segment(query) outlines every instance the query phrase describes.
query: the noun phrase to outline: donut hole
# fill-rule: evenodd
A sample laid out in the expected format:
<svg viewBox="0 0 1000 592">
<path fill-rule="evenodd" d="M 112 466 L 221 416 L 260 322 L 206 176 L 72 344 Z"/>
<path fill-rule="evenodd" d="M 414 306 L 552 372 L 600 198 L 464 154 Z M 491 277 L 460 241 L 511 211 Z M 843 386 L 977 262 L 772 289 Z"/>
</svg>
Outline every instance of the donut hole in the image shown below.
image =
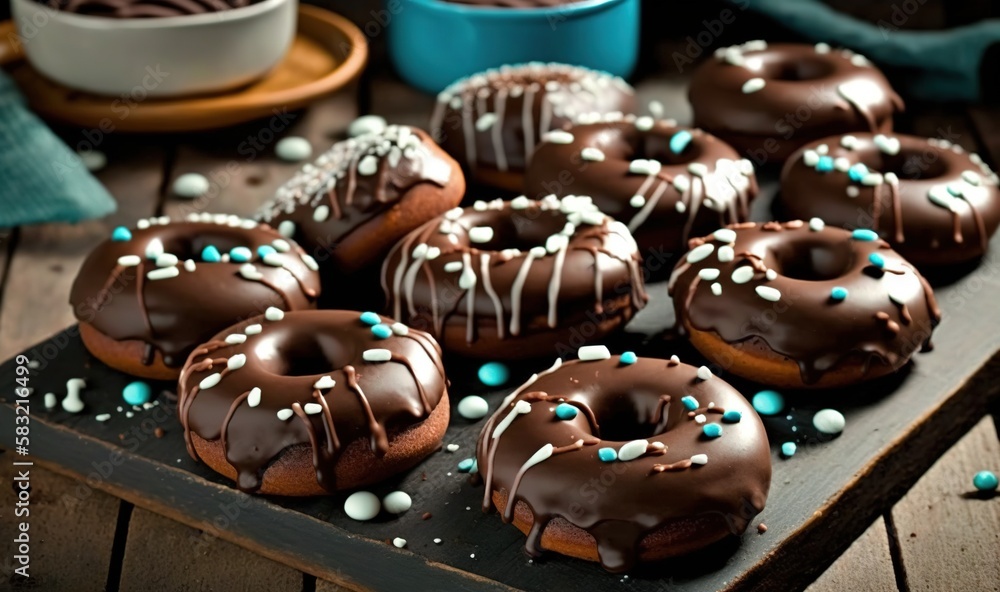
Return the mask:
<svg viewBox="0 0 1000 592">
<path fill-rule="evenodd" d="M 926 150 L 918 150 L 910 148 L 904 148 L 894 155 L 880 153 L 881 162 L 873 163 L 869 168 L 883 173 L 891 172 L 895 174 L 901 179 L 931 179 L 946 176 L 948 168 L 934 147 L 929 145 Z"/>
<path fill-rule="evenodd" d="M 484 251 L 500 251 L 506 249 L 517 249 L 525 253 L 535 247 L 544 246 L 548 237 L 561 232 L 568 221 L 567 216 L 558 210 L 543 210 L 536 208 L 529 208 L 522 210 L 506 210 L 502 212 L 490 211 L 467 214 L 466 219 L 462 221 L 462 225 L 469 229 L 477 227 L 488 227 L 492 229 L 492 237 L 487 242 L 470 242 L 471 246 Z"/>
<path fill-rule="evenodd" d="M 680 153 L 673 152 L 670 148 L 670 141 L 673 134 L 666 135 L 656 134 L 645 134 L 633 148 L 634 152 L 628 158 L 633 159 L 647 159 L 656 160 L 665 165 L 686 165 L 703 159 L 704 155 L 703 143 L 696 134 Z"/>
<path fill-rule="evenodd" d="M 792 61 L 783 61 L 770 64 L 765 71 L 767 77 L 772 79 L 792 82 L 816 80 L 825 78 L 832 74 L 834 67 L 828 60 L 812 57 L 806 57 Z"/>
<path fill-rule="evenodd" d="M 246 230 L 231 228 L 213 224 L 210 231 L 192 233 L 189 228 L 184 231 L 171 234 L 166 234 L 161 237 L 165 252 L 175 255 L 182 261 L 189 259 L 201 261 L 202 252 L 208 246 L 213 246 L 221 253 L 227 253 L 236 247 L 244 247 L 253 249 L 254 245 L 247 240 Z"/>
<path fill-rule="evenodd" d="M 254 353 L 266 371 L 279 376 L 301 376 L 324 375 L 338 370 L 349 364 L 354 357 L 353 353 L 345 345 L 345 340 L 327 334 L 298 332 L 294 333 L 282 333 L 275 330 L 269 338 L 261 340 L 254 348 Z"/>
<path fill-rule="evenodd" d="M 798 241 L 773 251 L 774 260 L 769 264 L 778 273 L 789 278 L 806 281 L 826 281 L 845 276 L 855 265 L 855 254 L 849 241 L 830 243 L 817 241 Z"/>
<path fill-rule="evenodd" d="M 667 427 L 656 421 L 656 415 L 660 405 L 660 396 L 664 393 L 650 389 L 644 389 L 640 387 L 633 387 L 627 390 L 605 393 L 599 399 L 589 402 L 591 408 L 595 415 L 600 431 L 600 438 L 607 441 L 625 442 L 638 439 L 648 439 L 666 432 L 674 422 L 670 421 Z M 678 397 L 674 397 L 674 405 L 680 405 Z M 672 421 L 674 416 L 667 415 Z"/>
</svg>

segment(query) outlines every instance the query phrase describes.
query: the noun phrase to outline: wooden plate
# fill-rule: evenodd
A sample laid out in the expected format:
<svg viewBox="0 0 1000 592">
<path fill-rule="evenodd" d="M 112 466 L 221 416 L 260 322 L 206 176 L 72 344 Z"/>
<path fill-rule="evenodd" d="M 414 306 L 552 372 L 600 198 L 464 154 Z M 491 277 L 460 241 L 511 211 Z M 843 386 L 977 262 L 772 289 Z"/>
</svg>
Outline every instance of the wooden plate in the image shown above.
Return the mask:
<svg viewBox="0 0 1000 592">
<path fill-rule="evenodd" d="M 153 99 L 124 103 L 119 99 L 89 94 L 62 86 L 42 76 L 26 60 L 12 22 L 0 23 L 0 60 L 27 98 L 32 109 L 44 118 L 83 127 L 105 129 L 110 125 L 115 131 L 138 132 L 180 132 L 213 129 L 268 116 L 276 109 L 292 110 L 304 107 L 321 96 L 337 90 L 354 80 L 367 62 L 368 48 L 365 36 L 355 25 L 343 17 L 313 6 L 300 5 L 297 35 L 285 59 L 263 79 L 239 90 L 223 94 L 169 99 Z"/>
</svg>

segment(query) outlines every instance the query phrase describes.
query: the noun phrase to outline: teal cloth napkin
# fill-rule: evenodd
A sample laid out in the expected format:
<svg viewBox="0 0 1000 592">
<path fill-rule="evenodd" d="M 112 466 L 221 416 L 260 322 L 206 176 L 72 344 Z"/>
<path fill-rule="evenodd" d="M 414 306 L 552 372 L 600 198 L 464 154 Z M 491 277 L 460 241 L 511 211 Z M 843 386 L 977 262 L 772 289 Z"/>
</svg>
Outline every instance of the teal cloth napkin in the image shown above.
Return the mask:
<svg viewBox="0 0 1000 592">
<path fill-rule="evenodd" d="M 943 31 L 902 31 L 891 22 L 867 23 L 838 12 L 818 0 L 738 0 L 739 5 L 764 14 L 816 42 L 823 41 L 835 46 L 847 47 L 864 55 L 879 65 L 906 69 L 908 75 L 892 81 L 909 96 L 932 101 L 975 101 L 981 97 L 980 67 L 986 50 L 992 45 L 1000 42 L 1000 19 L 989 19 L 970 25 Z"/>
<path fill-rule="evenodd" d="M 12 80 L 0 70 L 0 228 L 46 222 L 74 222 L 104 216 L 116 210 L 116 202 L 106 190 L 87 170 L 77 155 L 26 107 L 23 99 Z"/>
</svg>

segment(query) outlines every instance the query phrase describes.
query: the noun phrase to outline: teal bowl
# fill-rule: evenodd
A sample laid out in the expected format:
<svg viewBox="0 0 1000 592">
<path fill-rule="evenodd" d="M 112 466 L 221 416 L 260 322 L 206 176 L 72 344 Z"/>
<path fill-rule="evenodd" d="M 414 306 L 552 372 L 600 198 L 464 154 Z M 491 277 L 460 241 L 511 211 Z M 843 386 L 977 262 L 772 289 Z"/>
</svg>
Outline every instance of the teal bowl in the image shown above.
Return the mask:
<svg viewBox="0 0 1000 592">
<path fill-rule="evenodd" d="M 498 66 L 536 61 L 573 64 L 627 78 L 635 67 L 639 53 L 640 0 L 584 0 L 554 7 L 522 8 L 487 7 L 452 3 L 439 0 L 386 0 L 386 10 L 392 18 L 386 27 L 391 58 L 400 75 L 411 84 L 425 91 L 437 93 L 458 79 Z"/>
</svg>

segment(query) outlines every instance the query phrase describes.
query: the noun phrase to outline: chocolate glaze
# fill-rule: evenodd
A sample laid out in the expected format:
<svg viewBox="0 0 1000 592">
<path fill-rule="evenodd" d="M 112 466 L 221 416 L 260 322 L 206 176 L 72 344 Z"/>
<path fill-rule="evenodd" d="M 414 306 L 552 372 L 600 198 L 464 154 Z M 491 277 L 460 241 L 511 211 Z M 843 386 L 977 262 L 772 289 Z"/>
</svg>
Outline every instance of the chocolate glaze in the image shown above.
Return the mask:
<svg viewBox="0 0 1000 592">
<path fill-rule="evenodd" d="M 474 170 L 479 167 L 516 172 L 523 171 L 531 154 L 544 133 L 561 128 L 578 115 L 591 112 L 632 112 L 635 107 L 634 90 L 621 78 L 575 66 L 556 64 L 531 63 L 503 67 L 477 74 L 454 83 L 439 94 L 430 125 L 432 135 L 452 155 L 467 167 Z"/>
<path fill-rule="evenodd" d="M 422 226 L 399 242 L 386 259 L 381 276 L 391 315 L 435 334 L 447 350 L 473 356 L 532 357 L 551 354 L 553 345 L 547 340 L 569 319 L 585 321 L 621 316 L 626 320 L 647 301 L 641 276 L 637 247 L 626 227 L 597 211 L 587 197 L 554 198 L 533 201 L 522 196 L 512 201 L 478 202 L 469 209 L 456 208 Z M 470 232 L 474 228 L 491 230 L 489 241 L 475 243 Z M 517 342 L 517 351 L 504 353 L 498 350 L 504 340 Z M 622 307 L 613 303 L 622 298 L 628 303 Z"/>
<path fill-rule="evenodd" d="M 152 362 L 154 350 L 161 352 L 165 365 L 179 367 L 194 347 L 221 329 L 239 320 L 257 315 L 271 305 L 287 311 L 313 308 L 320 289 L 315 263 L 298 245 L 283 239 L 274 229 L 255 221 L 227 215 L 193 214 L 185 221 L 170 221 L 165 218 L 142 219 L 128 241 L 107 240 L 98 245 L 85 260 L 72 287 L 70 301 L 77 318 L 116 340 L 141 340 L 147 343 L 147 362 Z M 147 257 L 147 250 L 158 241 L 164 253 L 176 255 L 177 277 L 150 279 L 147 274 L 161 269 L 153 259 Z M 223 254 L 235 247 L 246 247 L 254 254 L 251 262 L 203 262 L 200 255 L 206 245 L 213 245 Z M 265 263 L 257 253 L 258 247 L 281 246 Z M 140 261 L 137 266 L 122 265 L 118 259 L 124 256 L 136 256 Z"/>
<path fill-rule="evenodd" d="M 535 152 L 525 177 L 525 190 L 530 195 L 589 195 L 603 212 L 626 223 L 643 252 L 677 253 L 686 250 L 686 241 L 692 233 L 697 236 L 723 225 L 747 220 L 749 203 L 758 192 L 752 165 L 727 144 L 699 129 L 680 127 L 673 121 L 627 115 L 623 117 L 601 117 L 599 123 L 588 117 L 565 130 L 547 134 Z M 691 139 L 678 154 L 671 149 L 670 141 L 677 133 L 690 134 Z M 586 149 L 599 151 L 603 161 L 587 160 Z"/>
<path fill-rule="evenodd" d="M 694 123 L 746 152 L 751 148 L 774 152 L 760 145 L 771 138 L 782 148 L 776 153 L 783 158 L 793 149 L 817 138 L 853 131 L 891 132 L 893 112 L 905 109 L 903 102 L 882 74 L 865 57 L 847 50 L 835 50 L 824 44 L 767 44 L 762 41 L 752 41 L 742 45 L 719 49 L 695 70 L 689 89 L 689 99 L 693 109 Z M 753 79 L 761 80 L 765 86 L 752 92 L 745 85 Z"/>
<path fill-rule="evenodd" d="M 62 11 L 92 16 L 111 18 L 141 18 L 168 17 L 201 14 L 224 11 L 251 5 L 255 0 L 38 0 L 43 4 Z"/>
<path fill-rule="evenodd" d="M 350 273 L 381 260 L 390 247 L 408 231 L 420 224 L 423 220 L 401 223 L 399 233 L 387 234 L 382 227 L 374 226 L 375 219 L 388 213 L 417 188 L 428 184 L 439 187 L 464 180 L 452 178 L 454 163 L 421 129 L 392 125 L 379 132 L 365 134 L 339 142 L 314 162 L 303 167 L 293 178 L 278 189 L 275 197 L 260 208 L 256 217 L 273 225 L 284 235 L 299 241 L 323 266 L 341 273 Z M 360 229 L 368 229 L 373 246 L 360 257 L 354 248 L 350 255 L 343 255 L 337 248 Z M 445 200 L 431 208 L 431 214 L 440 213 L 457 204 L 461 191 L 453 204 Z"/>
<path fill-rule="evenodd" d="M 715 332 L 725 343 L 736 344 L 758 337 L 773 351 L 798 363 L 804 384 L 813 383 L 847 357 L 861 355 L 867 365 L 882 364 L 898 370 L 919 348 L 929 346 L 931 332 L 942 318 L 931 289 L 922 276 L 883 240 L 855 240 L 850 231 L 827 226 L 817 231 L 801 221 L 749 223 L 728 227 L 735 231 L 735 240 L 730 242 L 723 231 L 721 240 L 713 235 L 691 241 L 692 251 L 677 264 L 669 284 L 681 332 L 686 322 L 699 331 Z M 746 266 L 753 269 L 752 277 L 741 284 L 734 280 L 733 272 Z M 830 295 L 835 286 L 848 289 L 848 298 L 837 303 Z M 772 302 L 760 294 L 759 288 L 778 290 L 781 299 Z M 882 272 L 870 263 L 869 256 L 875 252 L 886 261 Z M 767 270 L 775 272 L 774 279 L 767 279 Z M 712 284 L 718 284 L 719 295 L 714 294 Z"/>
<path fill-rule="evenodd" d="M 997 176 L 979 157 L 946 140 L 930 139 L 900 134 L 878 135 L 858 133 L 851 135 L 831 137 L 806 145 L 787 162 L 782 173 L 781 201 L 785 210 L 791 217 L 819 217 L 831 224 L 851 228 L 869 228 L 875 230 L 908 260 L 918 265 L 945 265 L 966 261 L 984 255 L 989 239 L 1000 224 L 1000 190 Z M 837 164 L 832 172 L 817 171 L 820 150 Z M 850 167 L 862 163 L 868 172 L 861 181 L 853 181 L 847 173 Z"/>
<path fill-rule="evenodd" d="M 259 489 L 263 472 L 287 448 L 305 443 L 312 447 L 317 480 L 328 492 L 337 490 L 334 468 L 344 448 L 357 439 L 368 439 L 375 455 L 385 455 L 392 435 L 427 418 L 441 399 L 447 385 L 437 343 L 428 335 L 383 318 L 382 322 L 393 327 L 393 336 L 380 340 L 354 311 L 303 311 L 286 314 L 276 322 L 260 316 L 230 327 L 196 349 L 189 358 L 179 381 L 179 417 L 185 429 L 189 453 L 197 459 L 190 435 L 195 434 L 206 440 L 222 439 L 226 457 L 238 473 L 237 487 L 247 492 Z M 365 361 L 364 351 L 381 348 L 391 351 L 391 360 L 382 362 Z M 334 387 L 315 388 L 316 382 L 325 376 L 334 379 Z M 259 402 L 255 407 L 247 400 L 254 389 L 259 389 Z M 202 381 L 217 374 L 222 378 L 213 386 Z M 292 414 L 285 420 L 276 415 L 281 411 Z M 245 355 L 244 365 L 232 363 Z"/>
<path fill-rule="evenodd" d="M 526 545 L 527 553 L 538 556 L 542 532 L 552 519 L 561 519 L 590 533 L 596 540 L 600 562 L 610 572 L 628 571 L 636 562 L 640 543 L 647 535 L 681 520 L 701 517 L 718 520 L 718 527 L 735 535 L 743 533 L 751 519 L 763 509 L 770 483 L 771 469 L 767 437 L 759 418 L 741 394 L 719 378 L 699 379 L 695 367 L 673 361 L 643 358 L 626 365 L 616 355 L 607 360 L 560 363 L 531 379 L 506 398 L 481 432 L 476 457 L 485 485 L 483 510 L 490 511 L 493 491 L 505 490 L 509 501 L 506 508 L 498 508 L 505 522 L 511 521 L 515 502 L 526 504 L 534 517 Z M 628 441 L 646 439 L 645 453 L 635 460 L 602 462 L 597 451 L 606 446 L 617 451 Z M 582 410 L 573 420 L 558 420 L 552 409 L 562 400 Z M 723 427 L 723 436 L 713 439 L 704 438 L 698 414 Z M 554 447 L 551 455 L 525 470 L 527 460 L 545 447 Z M 737 423 L 721 423 L 723 411 L 739 411 L 743 416 Z M 617 477 L 613 487 L 594 488 L 610 470 Z M 698 403 L 697 412 L 689 412 L 680 399 L 691 395 Z M 706 464 L 691 461 L 696 455 L 707 455 Z"/>
</svg>

